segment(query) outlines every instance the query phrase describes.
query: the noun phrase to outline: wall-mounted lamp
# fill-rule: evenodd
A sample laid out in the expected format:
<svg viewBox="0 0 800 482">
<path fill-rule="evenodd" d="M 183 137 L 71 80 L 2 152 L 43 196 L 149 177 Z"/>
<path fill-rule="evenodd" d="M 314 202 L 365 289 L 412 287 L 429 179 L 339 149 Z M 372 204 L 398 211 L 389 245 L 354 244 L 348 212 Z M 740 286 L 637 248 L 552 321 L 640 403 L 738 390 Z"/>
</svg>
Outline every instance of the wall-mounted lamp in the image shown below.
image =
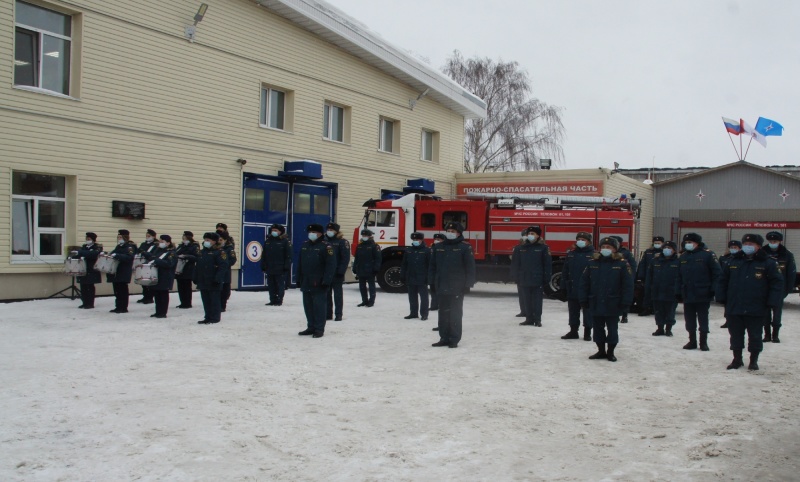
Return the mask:
<svg viewBox="0 0 800 482">
<path fill-rule="evenodd" d="M 194 24 L 189 26 L 185 26 L 185 35 L 188 40 L 193 43 L 195 39 L 196 29 L 197 24 L 202 21 L 205 15 L 208 8 L 208 4 L 202 3 L 194 17 Z"/>
<path fill-rule="evenodd" d="M 239 158 L 235 161 L 238 163 L 243 166 L 247 163 L 247 160 L 242 158 Z"/>
<path fill-rule="evenodd" d="M 540 169 L 545 170 L 549 170 L 551 169 L 552 161 L 551 159 L 540 159 L 539 163 L 540 165 Z"/>
<path fill-rule="evenodd" d="M 431 88 L 427 88 L 426 90 L 418 95 L 416 99 L 410 99 L 409 102 L 410 109 L 413 110 L 416 104 L 420 99 L 428 94 Z"/>
</svg>

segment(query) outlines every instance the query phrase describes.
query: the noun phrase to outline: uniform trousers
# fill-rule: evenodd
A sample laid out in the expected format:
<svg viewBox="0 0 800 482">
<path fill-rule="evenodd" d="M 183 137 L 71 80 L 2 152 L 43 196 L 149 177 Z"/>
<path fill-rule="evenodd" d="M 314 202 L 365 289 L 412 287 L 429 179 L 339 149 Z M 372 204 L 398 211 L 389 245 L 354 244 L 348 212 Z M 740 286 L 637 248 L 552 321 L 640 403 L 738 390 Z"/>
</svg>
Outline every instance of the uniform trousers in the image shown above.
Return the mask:
<svg viewBox="0 0 800 482">
<path fill-rule="evenodd" d="M 217 322 L 221 321 L 221 299 L 220 290 L 201 290 L 200 292 L 205 314 L 204 320 L 209 321 Z"/>
<path fill-rule="evenodd" d="M 231 293 L 231 283 L 223 283 L 221 287 L 220 294 L 220 302 L 221 310 L 225 310 L 227 306 L 227 303 L 230 297 Z"/>
<path fill-rule="evenodd" d="M 359 287 L 363 303 L 374 304 L 376 296 L 375 276 L 373 275 L 368 277 L 359 277 Z"/>
<path fill-rule="evenodd" d="M 80 294 L 84 309 L 85 308 L 94 308 L 95 294 L 96 291 L 94 283 L 89 283 L 85 284 L 81 283 L 80 286 Z"/>
<path fill-rule="evenodd" d="M 439 306 L 438 302 L 438 298 L 437 294 L 433 291 L 432 286 L 429 286 L 430 301 L 429 308 L 430 311 L 438 310 Z"/>
<path fill-rule="evenodd" d="M 142 300 L 141 298 L 142 303 L 152 303 L 154 300 L 153 291 L 148 287 L 143 286 L 142 289 Z"/>
<path fill-rule="evenodd" d="M 543 290 L 541 286 L 518 286 L 518 290 L 521 291 L 523 300 L 523 310 L 527 322 L 541 322 L 541 318 L 543 307 Z"/>
<path fill-rule="evenodd" d="M 120 282 L 114 282 L 112 284 L 115 297 L 115 308 L 119 311 L 128 311 L 129 295 L 129 288 L 128 283 Z"/>
<path fill-rule="evenodd" d="M 417 316 L 427 317 L 429 313 L 429 301 L 428 286 L 423 284 L 424 285 L 408 285 L 408 294 L 410 309 L 410 315 Z"/>
<path fill-rule="evenodd" d="M 569 324 L 571 328 L 577 330 L 580 325 L 581 315 L 581 311 L 583 314 L 583 326 L 586 328 L 593 328 L 592 315 L 588 308 L 582 309 L 580 305 L 580 300 L 571 298 L 568 300 Z"/>
<path fill-rule="evenodd" d="M 780 328 L 781 326 L 783 302 L 781 301 L 780 306 L 776 307 L 770 307 L 764 320 L 764 326 L 767 327 Z"/>
<path fill-rule="evenodd" d="M 343 275 L 337 275 L 334 279 L 331 285 L 327 291 L 326 318 L 341 317 L 343 314 L 343 286 L 344 280 Z M 343 276 L 339 280 L 338 276 Z"/>
<path fill-rule="evenodd" d="M 684 311 L 685 327 L 688 332 L 693 333 L 698 329 L 698 321 L 699 323 L 699 331 L 702 333 L 709 333 L 709 314 L 710 302 L 699 302 L 697 303 L 684 303 Z"/>
<path fill-rule="evenodd" d="M 439 335 L 442 341 L 452 344 L 460 342 L 462 335 L 463 306 L 464 294 L 450 295 L 438 294 L 439 307 L 438 314 L 438 319 Z"/>
<path fill-rule="evenodd" d="M 278 274 L 266 274 L 270 303 L 275 304 L 282 304 L 285 292 L 286 282 L 286 273 L 282 273 Z"/>
<path fill-rule="evenodd" d="M 305 314 L 307 321 L 307 329 L 311 330 L 316 334 L 324 334 L 326 323 L 326 308 L 327 302 L 326 295 L 327 289 L 323 288 L 313 288 L 308 291 L 303 291 L 303 303 Z"/>
<path fill-rule="evenodd" d="M 177 282 L 180 305 L 187 308 L 192 306 L 192 290 L 193 288 L 191 279 L 178 279 Z"/>
<path fill-rule="evenodd" d="M 151 290 L 153 294 L 155 305 L 155 314 L 158 316 L 166 316 L 168 311 L 169 299 L 170 290 Z"/>
<path fill-rule="evenodd" d="M 619 341 L 618 329 L 620 316 L 602 316 L 594 314 L 592 315 L 593 325 L 593 342 L 602 344 L 605 343 L 617 345 Z M 606 333 L 606 327 L 608 332 Z"/>
<path fill-rule="evenodd" d="M 676 324 L 675 315 L 676 314 L 677 302 L 673 301 L 667 301 L 653 300 L 652 305 L 655 317 L 656 324 L 659 328 L 663 328 L 666 325 L 671 326 Z"/>
<path fill-rule="evenodd" d="M 518 283 L 517 285 L 517 291 L 520 310 L 521 315 L 522 314 L 526 314 L 525 304 L 524 299 L 523 289 Z"/>
<path fill-rule="evenodd" d="M 727 318 L 730 337 L 730 349 L 734 351 L 740 350 L 744 350 L 745 346 L 744 339 L 746 331 L 748 338 L 748 351 L 752 353 L 758 353 L 762 351 L 763 347 L 761 336 L 762 331 L 763 317 L 754 316 L 728 315 Z"/>
</svg>

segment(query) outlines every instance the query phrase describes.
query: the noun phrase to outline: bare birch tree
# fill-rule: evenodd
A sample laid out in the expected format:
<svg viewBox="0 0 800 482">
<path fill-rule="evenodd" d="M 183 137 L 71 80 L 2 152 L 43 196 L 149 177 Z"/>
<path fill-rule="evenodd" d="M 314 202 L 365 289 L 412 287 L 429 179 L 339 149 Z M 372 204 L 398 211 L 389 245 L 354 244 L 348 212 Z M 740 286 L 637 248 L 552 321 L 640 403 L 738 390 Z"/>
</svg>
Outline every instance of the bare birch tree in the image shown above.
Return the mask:
<svg viewBox="0 0 800 482">
<path fill-rule="evenodd" d="M 487 119 L 469 119 L 465 126 L 465 148 L 464 171 L 469 173 L 533 170 L 539 169 L 539 158 L 551 158 L 554 165 L 563 163 L 562 142 L 566 134 L 561 119 L 562 108 L 549 105 L 533 97 L 531 81 L 526 71 L 522 70 L 517 62 L 496 62 L 489 58 L 476 58 L 465 59 L 457 49 L 442 68 L 444 73 L 461 85 L 483 99 L 487 104 Z"/>
</svg>

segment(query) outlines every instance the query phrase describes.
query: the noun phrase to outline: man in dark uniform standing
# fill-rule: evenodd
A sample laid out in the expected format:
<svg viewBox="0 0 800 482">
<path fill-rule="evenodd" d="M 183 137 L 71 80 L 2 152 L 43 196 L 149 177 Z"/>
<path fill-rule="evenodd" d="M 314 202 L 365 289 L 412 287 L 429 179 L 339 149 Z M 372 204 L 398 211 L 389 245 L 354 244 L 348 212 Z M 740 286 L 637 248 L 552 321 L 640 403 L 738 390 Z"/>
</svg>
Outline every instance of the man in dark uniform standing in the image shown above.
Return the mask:
<svg viewBox="0 0 800 482">
<path fill-rule="evenodd" d="M 349 264 L 351 255 L 350 252 L 351 247 L 349 241 L 345 239 L 340 231 L 340 225 L 332 222 L 326 226 L 326 237 L 325 241 L 333 247 L 336 261 L 336 269 L 333 281 L 327 295 L 326 316 L 326 320 L 334 319 L 341 322 L 343 314 L 343 286 L 345 277 Z"/>
<path fill-rule="evenodd" d="M 761 248 L 764 240 L 759 234 L 747 234 L 742 239 L 742 250 L 731 257 L 727 263 L 723 265 L 716 296 L 718 302 L 725 304 L 729 327 L 731 349 L 734 355 L 733 360 L 726 369 L 738 369 L 744 365 L 742 356 L 745 345 L 744 340 L 745 330 L 748 335 L 748 350 L 750 354 L 749 370 L 759 370 L 758 359 L 763 346 L 761 338 L 761 328 L 763 321 L 769 310 L 781 305 L 785 291 L 784 282 L 775 260 L 771 259 Z"/>
<path fill-rule="evenodd" d="M 231 295 L 232 273 L 232 266 L 237 262 L 235 247 L 234 243 L 227 231 L 224 231 L 219 234 L 220 238 L 219 243 L 226 262 L 227 260 L 224 278 L 220 292 L 220 304 L 222 313 L 227 311 L 227 303 Z"/>
<path fill-rule="evenodd" d="M 684 303 L 684 310 L 685 326 L 690 338 L 684 349 L 698 349 L 696 332 L 699 324 L 700 338 L 700 350 L 708 351 L 707 339 L 709 331 L 709 309 L 720 274 L 720 267 L 715 253 L 707 248 L 702 241 L 702 237 L 696 233 L 687 233 L 682 239 L 684 251 L 679 258 L 680 266 L 677 289 L 677 301 Z"/>
<path fill-rule="evenodd" d="M 205 315 L 203 320 L 198 321 L 198 324 L 213 324 L 221 321 L 221 287 L 224 281 L 225 273 L 228 266 L 227 255 L 218 244 L 220 237 L 216 232 L 208 232 L 203 235 L 203 246 L 198 256 L 193 276 L 193 280 L 201 294 Z"/>
<path fill-rule="evenodd" d="M 676 324 L 675 316 L 677 304 L 675 289 L 680 268 L 680 262 L 677 255 L 677 244 L 671 241 L 666 241 L 663 245 L 663 250 L 655 254 L 650 263 L 645 282 L 644 302 L 654 308 L 655 320 L 657 327 L 657 331 L 651 334 L 654 336 L 673 336 L 672 326 Z"/>
<path fill-rule="evenodd" d="M 361 230 L 361 240 L 356 248 L 353 266 L 353 273 L 358 279 L 362 302 L 356 306 L 360 306 L 373 307 L 376 296 L 375 277 L 380 269 L 382 259 L 380 249 L 373 239 L 374 233 L 368 229 Z"/>
<path fill-rule="evenodd" d="M 722 269 L 725 265 L 729 263 L 731 257 L 740 251 L 742 247 L 741 241 L 737 240 L 731 240 L 728 244 L 728 249 L 727 253 L 720 257 L 719 262 Z M 719 328 L 728 328 L 729 326 L 727 319 L 727 313 L 723 313 L 726 320 Z"/>
<path fill-rule="evenodd" d="M 77 259 L 84 258 L 86 265 L 86 274 L 83 276 L 78 276 L 77 281 L 80 285 L 82 304 L 77 308 L 86 309 L 94 309 L 95 295 L 96 293 L 95 284 L 102 283 L 101 272 L 94 270 L 95 263 L 103 249 L 102 245 L 96 244 L 97 235 L 92 232 L 87 232 L 84 244 L 78 250 L 71 252 L 72 258 Z"/>
<path fill-rule="evenodd" d="M 157 233 L 152 229 L 147 229 L 145 241 L 141 243 L 138 249 L 137 254 L 144 256 L 145 253 L 153 253 L 157 247 L 157 243 L 155 243 Z M 154 295 L 148 286 L 142 286 L 142 298 L 137 301 L 137 303 L 150 304 L 154 302 Z"/>
<path fill-rule="evenodd" d="M 415 232 L 410 235 L 413 245 L 407 248 L 402 259 L 400 275 L 408 290 L 410 313 L 403 319 L 415 319 L 421 317 L 422 320 L 427 320 L 429 312 L 428 279 L 428 274 L 430 263 L 431 251 L 424 243 L 424 234 L 420 232 Z"/>
<path fill-rule="evenodd" d="M 613 235 L 615 236 L 610 236 L 618 241 L 619 247 L 617 253 L 622 255 L 629 264 L 634 274 L 637 272 L 637 263 L 631 251 L 628 250 L 623 244 L 624 242 L 621 236 Z M 628 314 L 630 307 L 629 305 L 622 314 L 621 318 L 620 323 L 628 323 Z"/>
<path fill-rule="evenodd" d="M 619 342 L 618 328 L 619 316 L 626 312 L 633 300 L 634 272 L 622 254 L 618 253 L 619 243 L 614 237 L 605 237 L 600 242 L 600 252 L 595 254 L 582 275 L 580 287 L 580 301 L 582 308 L 591 309 L 594 326 L 594 339 L 599 351 L 588 358 L 592 359 L 606 359 L 616 363 L 615 349 Z"/>
<path fill-rule="evenodd" d="M 429 279 L 429 284 L 430 302 L 429 311 L 436 311 L 439 309 L 438 298 L 435 292 L 435 289 Z M 446 238 L 443 233 L 434 233 L 433 236 L 433 242 L 431 246 L 431 252 L 435 246 L 444 242 Z M 434 328 L 433 327 L 433 331 L 438 331 L 438 326 Z"/>
<path fill-rule="evenodd" d="M 784 298 L 794 291 L 797 271 L 794 255 L 782 244 L 783 236 L 780 232 L 774 231 L 768 233 L 766 237 L 768 244 L 762 247 L 765 254 L 776 261 L 779 270 L 784 279 Z M 770 308 L 764 320 L 764 342 L 780 343 L 779 334 L 781 326 L 783 300 L 780 305 Z"/>
<path fill-rule="evenodd" d="M 119 263 L 115 274 L 106 274 L 107 281 L 112 283 L 115 300 L 115 309 L 109 311 L 117 314 L 128 313 L 129 295 L 129 285 L 131 281 L 133 273 L 133 263 L 137 248 L 135 243 L 131 242 L 129 238 L 130 234 L 128 230 L 118 229 L 117 245 L 109 255 L 119 262 Z"/>
<path fill-rule="evenodd" d="M 319 224 L 312 224 L 307 227 L 308 239 L 302 246 L 299 258 L 297 273 L 297 283 L 303 294 L 303 304 L 307 322 L 307 329 L 298 333 L 300 336 L 312 335 L 314 339 L 324 336 L 326 321 L 326 294 L 334 278 L 336 267 L 336 261 L 333 247 L 323 240 L 323 227 Z"/>
<path fill-rule="evenodd" d="M 262 254 L 260 262 L 261 270 L 266 274 L 269 297 L 269 301 L 265 306 L 281 306 L 284 298 L 287 277 L 290 273 L 291 267 L 293 250 L 291 242 L 285 232 L 285 227 L 280 224 L 272 224 L 269 229 L 269 233 L 262 245 Z"/>
<path fill-rule="evenodd" d="M 511 278 L 520 288 L 526 319 L 519 325 L 528 326 L 542 326 L 541 319 L 543 304 L 543 286 L 550 281 L 552 273 L 552 260 L 549 248 L 541 238 L 541 228 L 537 226 L 532 226 L 526 229 L 526 238 L 525 243 L 515 247 L 515 256 L 512 256 L 510 271 Z"/>
<path fill-rule="evenodd" d="M 653 243 L 651 247 L 645 250 L 638 264 L 636 271 L 636 284 L 635 291 L 640 291 L 643 295 L 648 274 L 647 274 L 649 267 L 652 262 L 655 255 L 661 252 L 663 244 L 666 239 L 662 236 L 653 236 Z M 654 308 L 652 299 L 647 299 L 647 297 L 642 297 L 640 303 L 639 316 L 647 316 L 654 313 Z"/>
<path fill-rule="evenodd" d="M 584 231 L 577 233 L 575 246 L 566 255 L 560 282 L 561 288 L 565 290 L 567 297 L 570 331 L 561 339 L 578 339 L 581 319 L 581 313 L 583 313 L 584 341 L 592 341 L 591 335 L 593 323 L 590 310 L 582 308 L 579 297 L 579 291 L 582 274 L 595 252 L 592 242 L 592 235 Z"/>
<path fill-rule="evenodd" d="M 429 272 L 429 280 L 435 288 L 439 301 L 438 319 L 440 340 L 431 346 L 438 347 L 447 346 L 451 348 L 457 348 L 462 336 L 463 301 L 465 292 L 475 284 L 475 259 L 471 245 L 466 242 L 462 235 L 464 228 L 460 223 L 451 222 L 446 225 L 445 241 L 433 247 Z"/>
</svg>

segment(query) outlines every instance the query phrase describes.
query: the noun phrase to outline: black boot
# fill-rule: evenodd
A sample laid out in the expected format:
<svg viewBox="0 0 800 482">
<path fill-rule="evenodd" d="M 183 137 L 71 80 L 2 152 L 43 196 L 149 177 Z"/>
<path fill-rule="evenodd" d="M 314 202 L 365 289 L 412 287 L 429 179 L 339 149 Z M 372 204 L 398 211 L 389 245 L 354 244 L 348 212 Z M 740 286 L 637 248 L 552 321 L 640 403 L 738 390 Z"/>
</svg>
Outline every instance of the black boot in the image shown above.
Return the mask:
<svg viewBox="0 0 800 482">
<path fill-rule="evenodd" d="M 620 323 L 628 323 L 628 319 L 627 314 L 623 314 L 621 319 Z"/>
<path fill-rule="evenodd" d="M 664 332 L 663 326 L 658 326 L 657 330 L 651 334 L 653 335 L 651 336 L 664 336 L 665 334 L 665 330 Z"/>
<path fill-rule="evenodd" d="M 742 359 L 742 351 L 744 350 L 733 350 L 734 356 L 733 360 L 727 367 L 728 370 L 733 369 L 738 369 L 744 365 Z"/>
<path fill-rule="evenodd" d="M 612 362 L 616 362 L 618 360 L 617 359 L 614 354 L 616 344 L 608 344 L 607 355 L 607 359 Z"/>
<path fill-rule="evenodd" d="M 704 332 L 700 332 L 700 342 L 699 344 L 701 351 L 709 351 L 709 348 L 707 343 L 707 339 L 708 333 Z"/>
<path fill-rule="evenodd" d="M 538 320 L 534 322 L 534 325 L 537 327 L 542 327 L 542 323 L 541 320 Z"/>
<path fill-rule="evenodd" d="M 759 367 L 757 363 L 758 361 L 759 356 L 759 352 L 751 352 L 750 355 L 750 362 L 748 366 L 748 370 L 755 371 L 755 370 L 759 370 Z"/>
<path fill-rule="evenodd" d="M 519 323 L 519 325 L 524 326 L 535 326 L 535 322 L 526 320 L 526 321 Z"/>
<path fill-rule="evenodd" d="M 523 312 L 521 312 L 514 316 L 517 317 L 524 317 L 527 315 Z"/>
<path fill-rule="evenodd" d="M 567 340 L 571 339 L 579 339 L 579 336 L 580 337 L 578 332 L 577 327 L 571 327 L 570 331 L 565 335 L 560 338 L 563 339 Z"/>
<path fill-rule="evenodd" d="M 780 343 L 779 335 L 780 327 L 774 327 L 772 331 L 772 343 Z"/>
<path fill-rule="evenodd" d="M 697 337 L 696 332 L 691 332 L 689 333 L 690 337 L 690 341 L 687 344 L 683 346 L 683 349 L 697 349 Z"/>
<path fill-rule="evenodd" d="M 720 326 L 720 328 L 728 328 L 728 322 L 726 319 L 725 323 Z"/>
<path fill-rule="evenodd" d="M 763 342 L 771 342 L 772 338 L 771 334 L 770 327 L 771 326 L 767 325 L 765 326 L 764 327 L 764 335 Z"/>
<path fill-rule="evenodd" d="M 310 329 L 307 329 L 297 333 L 299 334 L 297 335 L 304 336 L 312 335 L 314 334 L 314 330 Z"/>
<path fill-rule="evenodd" d="M 592 329 L 591 327 L 584 327 L 584 332 L 583 337 L 584 341 L 591 341 L 592 337 L 591 333 Z"/>
<path fill-rule="evenodd" d="M 665 331 L 665 336 L 671 337 L 673 336 L 672 329 L 672 325 L 667 323 Z"/>
<path fill-rule="evenodd" d="M 605 348 L 605 344 L 596 342 L 596 344 L 598 348 L 598 352 L 593 355 L 590 356 L 589 359 L 607 359 L 607 356 Z"/>
</svg>

